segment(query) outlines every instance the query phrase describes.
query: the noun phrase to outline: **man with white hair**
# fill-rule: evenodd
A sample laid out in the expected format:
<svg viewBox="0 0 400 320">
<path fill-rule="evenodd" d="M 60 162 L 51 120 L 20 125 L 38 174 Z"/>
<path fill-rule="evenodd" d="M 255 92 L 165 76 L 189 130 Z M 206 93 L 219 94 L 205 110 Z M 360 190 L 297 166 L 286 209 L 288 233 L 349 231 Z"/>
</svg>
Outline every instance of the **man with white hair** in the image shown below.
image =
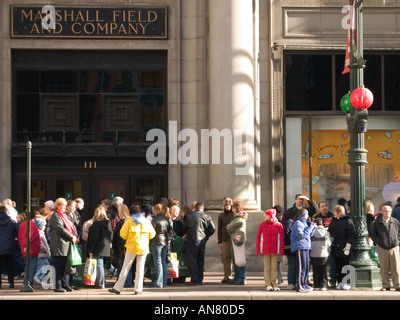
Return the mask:
<svg viewBox="0 0 400 320">
<path fill-rule="evenodd" d="M 117 218 L 118 216 L 118 208 L 124 203 L 124 199 L 122 197 L 118 196 L 114 197 L 111 204 L 107 210 L 107 216 L 112 222 L 116 216 Z M 116 226 L 113 226 L 113 230 L 114 228 Z"/>
<path fill-rule="evenodd" d="M 400 222 L 391 216 L 392 212 L 392 208 L 386 204 L 381 211 L 382 214 L 377 217 L 372 226 L 370 235 L 374 243 L 377 247 L 377 251 L 379 259 L 382 284 L 381 292 L 382 291 L 390 290 L 390 274 L 396 291 L 400 291 L 400 286 L 399 282 L 400 270 L 399 240 L 400 236 Z"/>
<path fill-rule="evenodd" d="M 49 209 L 47 210 L 53 211 L 54 209 L 54 202 L 51 200 L 49 200 L 44 203 L 44 208 Z"/>
</svg>

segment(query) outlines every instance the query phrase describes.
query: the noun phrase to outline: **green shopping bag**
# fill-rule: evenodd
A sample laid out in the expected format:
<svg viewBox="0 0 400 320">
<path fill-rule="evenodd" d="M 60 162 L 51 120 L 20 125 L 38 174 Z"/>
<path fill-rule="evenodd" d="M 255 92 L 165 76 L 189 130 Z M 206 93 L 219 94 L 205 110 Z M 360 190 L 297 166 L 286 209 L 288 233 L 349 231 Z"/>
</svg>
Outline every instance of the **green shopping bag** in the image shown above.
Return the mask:
<svg viewBox="0 0 400 320">
<path fill-rule="evenodd" d="M 377 253 L 377 249 L 376 246 L 373 246 L 369 251 L 369 255 L 372 260 L 376 263 L 377 263 L 378 267 L 380 265 L 379 258 Z"/>
<path fill-rule="evenodd" d="M 78 244 L 71 244 L 70 250 L 69 253 L 69 257 L 70 265 L 73 266 L 77 266 L 82 264 L 81 254 L 81 250 Z"/>
</svg>

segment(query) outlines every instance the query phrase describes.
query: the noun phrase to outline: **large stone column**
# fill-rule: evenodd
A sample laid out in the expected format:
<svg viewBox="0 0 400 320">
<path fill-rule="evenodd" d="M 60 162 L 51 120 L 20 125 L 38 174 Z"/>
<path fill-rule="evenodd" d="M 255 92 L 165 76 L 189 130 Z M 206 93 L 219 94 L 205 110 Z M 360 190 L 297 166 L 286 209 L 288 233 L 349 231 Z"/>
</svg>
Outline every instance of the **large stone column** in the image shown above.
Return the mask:
<svg viewBox="0 0 400 320">
<path fill-rule="evenodd" d="M 206 204 L 208 209 L 221 209 L 222 199 L 227 196 L 244 203 L 246 209 L 259 209 L 256 199 L 255 158 L 255 123 L 254 44 L 253 1 L 233 0 L 210 0 L 209 5 L 209 33 L 210 37 L 209 46 L 210 101 L 209 120 L 209 130 L 219 130 L 221 138 L 221 144 L 218 150 L 220 154 L 220 164 L 216 164 L 216 158 L 212 156 L 212 150 L 216 149 L 215 140 L 209 138 L 210 148 L 210 161 L 209 174 L 210 200 Z M 226 141 L 227 145 L 231 144 L 231 149 L 225 147 L 222 136 L 228 137 Z M 235 143 L 235 139 L 243 141 L 239 144 Z M 228 141 L 230 133 L 233 141 Z"/>
<path fill-rule="evenodd" d="M 3 40 L 9 36 L 4 36 L 3 33 L 8 29 L 3 26 L 3 30 L 0 26 L 0 31 L 2 31 L 0 38 L 0 60 L 2 65 L 0 68 L 1 83 L 0 88 L 0 121 L 1 125 L 0 130 L 0 186 L 1 184 L 0 193 L 0 202 L 7 198 L 11 198 L 11 134 L 11 70 L 10 72 L 11 64 L 11 57 L 10 50 L 5 48 L 5 40 Z M 8 21 L 6 17 L 8 10 L 7 4 L 0 4 L 0 17 L 3 17 L 2 21 Z"/>
</svg>

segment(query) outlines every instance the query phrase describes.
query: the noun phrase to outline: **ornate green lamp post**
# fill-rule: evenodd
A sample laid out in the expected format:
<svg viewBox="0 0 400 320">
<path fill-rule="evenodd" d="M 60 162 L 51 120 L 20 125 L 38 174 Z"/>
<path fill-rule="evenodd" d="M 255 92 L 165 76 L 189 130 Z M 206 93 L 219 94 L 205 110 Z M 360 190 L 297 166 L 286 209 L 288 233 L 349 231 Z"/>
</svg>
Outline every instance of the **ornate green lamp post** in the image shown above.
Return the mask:
<svg viewBox="0 0 400 320">
<path fill-rule="evenodd" d="M 353 266 L 355 271 L 355 287 L 374 288 L 379 288 L 381 285 L 379 269 L 369 256 L 369 247 L 367 241 L 368 232 L 366 224 L 365 205 L 365 166 L 367 163 L 367 151 L 364 146 L 364 134 L 367 130 L 368 109 L 371 105 L 373 101 L 373 97 L 369 90 L 363 87 L 363 70 L 365 67 L 365 62 L 363 58 L 363 30 L 362 7 L 363 0 L 351 0 L 350 2 L 354 9 L 354 14 L 350 19 L 355 19 L 356 33 L 356 42 L 353 38 L 353 32 L 350 31 L 350 63 L 349 67 L 350 71 L 350 99 L 351 107 L 348 103 L 348 94 L 343 97 L 341 103 L 341 107 L 343 111 L 347 112 L 346 117 L 350 139 L 350 148 L 348 152 L 348 162 L 350 166 L 350 183 L 351 213 L 356 232 L 356 239 L 352 246 L 350 261 L 351 266 Z M 357 42 L 357 47 L 352 44 Z"/>
</svg>

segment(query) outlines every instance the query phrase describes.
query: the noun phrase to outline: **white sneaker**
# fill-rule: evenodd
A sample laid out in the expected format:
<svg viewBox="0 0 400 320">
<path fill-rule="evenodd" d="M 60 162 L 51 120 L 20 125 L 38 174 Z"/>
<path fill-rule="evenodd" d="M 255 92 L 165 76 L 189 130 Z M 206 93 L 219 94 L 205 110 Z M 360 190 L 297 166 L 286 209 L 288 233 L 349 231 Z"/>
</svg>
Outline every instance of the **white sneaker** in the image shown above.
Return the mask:
<svg viewBox="0 0 400 320">
<path fill-rule="evenodd" d="M 34 278 L 34 283 L 37 284 L 41 284 L 42 283 L 39 278 L 35 275 Z"/>
<path fill-rule="evenodd" d="M 339 283 L 336 288 L 338 290 L 342 290 L 343 288 L 343 284 L 341 283 Z"/>
<path fill-rule="evenodd" d="M 327 291 L 327 288 L 326 287 L 322 287 L 321 289 L 320 287 L 320 291 Z"/>
<path fill-rule="evenodd" d="M 278 287 L 274 287 L 273 290 L 274 291 L 276 292 L 280 291 L 280 288 Z"/>
<path fill-rule="evenodd" d="M 296 289 L 294 285 L 293 284 L 289 284 L 288 287 L 289 290 L 292 290 Z"/>
<path fill-rule="evenodd" d="M 350 290 L 351 288 L 351 286 L 347 284 L 343 284 L 342 286 L 342 290 Z"/>
<path fill-rule="evenodd" d="M 271 286 L 267 286 L 265 290 L 266 291 L 273 291 L 273 287 Z"/>
</svg>

